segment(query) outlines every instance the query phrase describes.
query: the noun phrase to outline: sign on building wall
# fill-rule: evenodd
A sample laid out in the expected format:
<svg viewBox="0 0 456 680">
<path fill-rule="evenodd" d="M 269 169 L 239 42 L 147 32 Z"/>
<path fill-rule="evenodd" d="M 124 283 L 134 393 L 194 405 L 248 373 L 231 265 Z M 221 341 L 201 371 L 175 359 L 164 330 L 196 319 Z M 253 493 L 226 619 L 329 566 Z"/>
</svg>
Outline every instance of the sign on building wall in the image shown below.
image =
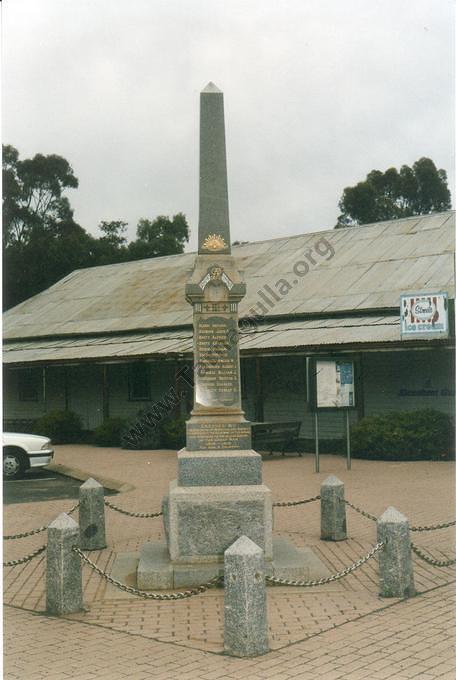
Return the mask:
<svg viewBox="0 0 456 680">
<path fill-rule="evenodd" d="M 316 404 L 317 408 L 353 408 L 355 405 L 355 379 L 353 362 L 348 360 L 318 359 L 315 363 L 316 399 Z"/>
<path fill-rule="evenodd" d="M 421 337 L 448 337 L 448 293 L 439 293 L 427 293 L 407 294 L 401 295 L 400 305 L 401 331 L 401 339 Z"/>
</svg>

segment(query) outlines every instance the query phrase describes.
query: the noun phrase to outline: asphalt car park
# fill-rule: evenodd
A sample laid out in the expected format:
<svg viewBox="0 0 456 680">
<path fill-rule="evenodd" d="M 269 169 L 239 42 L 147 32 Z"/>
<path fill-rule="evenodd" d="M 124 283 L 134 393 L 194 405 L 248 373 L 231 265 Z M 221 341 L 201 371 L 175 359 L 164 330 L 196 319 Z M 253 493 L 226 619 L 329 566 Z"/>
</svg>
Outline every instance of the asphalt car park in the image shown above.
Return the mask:
<svg viewBox="0 0 456 680">
<path fill-rule="evenodd" d="M 72 499 L 70 500 L 78 499 L 81 481 L 43 468 L 29 469 L 20 479 L 10 480 L 4 480 L 3 487 L 3 503 L 6 504 L 35 502 L 53 500 Z M 104 495 L 113 495 L 118 492 L 105 488 Z"/>
</svg>

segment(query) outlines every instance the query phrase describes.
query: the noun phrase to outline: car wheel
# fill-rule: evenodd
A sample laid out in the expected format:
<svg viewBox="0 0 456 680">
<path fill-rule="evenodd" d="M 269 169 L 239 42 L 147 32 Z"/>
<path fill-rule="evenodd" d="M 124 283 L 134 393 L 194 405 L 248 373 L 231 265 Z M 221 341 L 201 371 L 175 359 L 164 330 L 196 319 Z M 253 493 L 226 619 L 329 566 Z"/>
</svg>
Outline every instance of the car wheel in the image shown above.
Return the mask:
<svg viewBox="0 0 456 680">
<path fill-rule="evenodd" d="M 6 480 L 16 479 L 22 476 L 27 466 L 24 454 L 18 450 L 11 450 L 3 453 L 3 475 Z"/>
</svg>

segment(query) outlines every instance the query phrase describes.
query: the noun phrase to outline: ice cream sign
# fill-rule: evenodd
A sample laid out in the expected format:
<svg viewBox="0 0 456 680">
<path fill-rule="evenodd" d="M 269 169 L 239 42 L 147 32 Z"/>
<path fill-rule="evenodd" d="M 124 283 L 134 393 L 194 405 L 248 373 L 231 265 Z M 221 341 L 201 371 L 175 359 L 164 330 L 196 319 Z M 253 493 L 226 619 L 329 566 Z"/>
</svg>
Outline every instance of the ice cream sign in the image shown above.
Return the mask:
<svg viewBox="0 0 456 680">
<path fill-rule="evenodd" d="M 448 297 L 447 293 L 438 292 L 440 293 L 427 293 L 407 294 L 401 295 L 400 307 L 401 327 L 401 337 L 404 339 L 420 336 L 429 337 L 448 337 Z"/>
</svg>

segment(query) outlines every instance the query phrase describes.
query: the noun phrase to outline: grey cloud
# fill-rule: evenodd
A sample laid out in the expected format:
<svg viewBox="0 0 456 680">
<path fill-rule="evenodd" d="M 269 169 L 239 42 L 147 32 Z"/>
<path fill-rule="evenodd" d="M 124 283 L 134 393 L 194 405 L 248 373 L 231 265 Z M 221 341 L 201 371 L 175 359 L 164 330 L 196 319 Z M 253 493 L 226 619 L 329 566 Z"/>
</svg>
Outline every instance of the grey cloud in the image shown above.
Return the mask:
<svg viewBox="0 0 456 680">
<path fill-rule="evenodd" d="M 4 60 L 3 99 L 4 141 L 18 147 L 23 157 L 39 152 L 61 154 L 71 161 L 81 187 L 69 195 L 78 222 L 94 233 L 99 220 L 121 218 L 130 222 L 130 236 L 139 217 L 186 212 L 194 232 L 197 224 L 198 145 L 198 92 L 211 79 L 225 91 L 232 237 L 252 240 L 333 227 L 338 213 L 337 204 L 344 187 L 361 180 L 370 169 L 411 163 L 425 154 L 447 170 L 453 184 L 454 73 L 452 65 L 453 7 L 447 0 L 385 0 L 369 3 L 359 0 L 285 0 L 276 3 L 271 0 L 167 0 L 133 1 L 5 0 L 4 5 Z"/>
</svg>

